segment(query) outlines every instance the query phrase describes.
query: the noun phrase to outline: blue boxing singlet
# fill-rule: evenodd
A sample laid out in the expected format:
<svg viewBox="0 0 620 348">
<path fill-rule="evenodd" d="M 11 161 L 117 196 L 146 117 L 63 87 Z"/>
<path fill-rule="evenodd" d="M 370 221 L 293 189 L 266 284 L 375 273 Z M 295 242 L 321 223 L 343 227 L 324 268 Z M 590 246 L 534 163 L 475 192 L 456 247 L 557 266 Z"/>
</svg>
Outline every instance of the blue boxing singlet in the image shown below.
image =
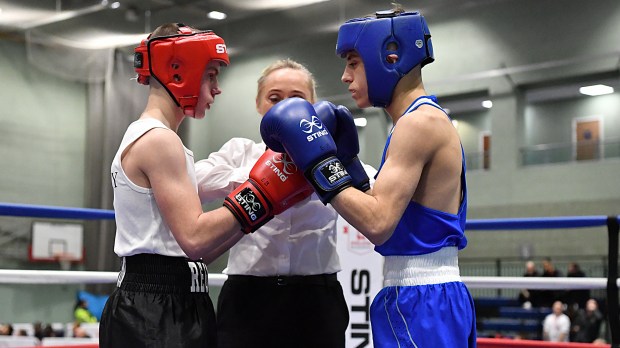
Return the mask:
<svg viewBox="0 0 620 348">
<path fill-rule="evenodd" d="M 384 287 L 373 300 L 370 311 L 374 348 L 410 347 L 417 348 L 439 347 L 462 348 L 476 348 L 476 324 L 474 302 L 465 284 L 461 281 L 458 263 L 458 250 L 463 248 L 468 244 L 464 234 L 467 204 L 467 196 L 465 178 L 465 159 L 463 154 L 461 178 L 462 198 L 457 214 L 453 214 L 428 208 L 412 201 L 408 204 L 393 234 L 384 244 L 375 247 L 376 251 L 385 256 L 384 265 Z M 435 96 L 424 96 L 415 100 L 404 114 L 414 111 L 421 105 L 431 105 L 443 111 L 437 103 Z M 385 162 L 387 150 L 391 139 L 391 133 L 387 140 L 381 165 Z"/>
<path fill-rule="evenodd" d="M 460 250 L 466 246 L 467 240 L 464 234 L 467 208 L 467 193 L 465 175 L 465 157 L 463 152 L 461 180 L 462 198 L 457 215 L 425 207 L 413 201 L 409 203 L 391 237 L 384 244 L 374 247 L 376 251 L 384 256 L 399 255 L 421 255 L 435 252 L 445 247 L 455 246 Z M 436 96 L 422 96 L 415 100 L 403 115 L 415 110 L 421 105 L 430 105 L 444 111 L 436 102 Z M 386 142 L 379 173 L 385 161 L 392 134 L 391 132 Z"/>
</svg>

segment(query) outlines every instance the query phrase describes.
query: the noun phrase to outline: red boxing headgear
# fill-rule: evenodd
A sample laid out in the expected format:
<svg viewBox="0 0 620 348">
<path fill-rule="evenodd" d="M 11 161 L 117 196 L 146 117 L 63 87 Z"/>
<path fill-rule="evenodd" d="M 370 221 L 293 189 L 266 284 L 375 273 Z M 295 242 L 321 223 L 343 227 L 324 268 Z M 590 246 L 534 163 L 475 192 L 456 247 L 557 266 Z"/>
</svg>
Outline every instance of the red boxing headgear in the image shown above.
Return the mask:
<svg viewBox="0 0 620 348">
<path fill-rule="evenodd" d="M 207 65 L 212 60 L 217 60 L 228 66 L 230 62 L 224 40 L 211 31 L 192 32 L 190 28 L 179 24 L 179 34 L 145 39 L 134 51 L 134 67 L 137 74 L 139 83 L 148 85 L 150 76 L 155 78 L 167 91 L 178 106 L 182 108 L 184 112 L 193 114 L 200 93 L 202 76 Z"/>
</svg>

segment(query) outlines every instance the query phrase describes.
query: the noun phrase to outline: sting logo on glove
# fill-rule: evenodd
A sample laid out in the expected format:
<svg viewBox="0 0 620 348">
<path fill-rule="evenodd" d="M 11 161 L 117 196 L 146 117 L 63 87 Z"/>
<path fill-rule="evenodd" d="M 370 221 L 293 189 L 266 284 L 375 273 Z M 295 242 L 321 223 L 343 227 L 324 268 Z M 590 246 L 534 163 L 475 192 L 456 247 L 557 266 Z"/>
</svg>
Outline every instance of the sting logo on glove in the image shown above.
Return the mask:
<svg viewBox="0 0 620 348">
<path fill-rule="evenodd" d="M 308 142 L 310 142 L 322 136 L 329 134 L 327 130 L 323 129 L 323 125 L 317 116 L 312 116 L 311 121 L 304 119 L 300 120 L 300 127 L 303 133 L 310 134 L 306 137 Z M 313 133 L 314 127 L 315 127 L 319 130 Z"/>
<path fill-rule="evenodd" d="M 296 173 L 298 169 L 294 162 L 288 158 L 287 154 L 278 154 L 271 159 L 275 163 L 282 163 L 282 170 L 285 174 L 290 175 Z"/>
<path fill-rule="evenodd" d="M 235 199 L 239 205 L 244 209 L 251 221 L 255 221 L 265 215 L 265 210 L 263 206 L 258 201 L 256 197 L 250 188 L 246 188 L 235 195 Z"/>
<path fill-rule="evenodd" d="M 340 162 L 330 162 L 329 165 L 321 167 L 320 170 L 322 174 L 329 182 L 332 185 L 344 177 L 348 176 L 348 172 L 346 170 L 341 164 Z"/>
<path fill-rule="evenodd" d="M 298 168 L 293 162 L 288 159 L 286 154 L 277 154 L 270 159 L 272 160 L 266 160 L 265 165 L 271 168 L 271 169 L 282 182 L 286 182 L 286 181 L 290 175 L 297 173 Z M 277 164 L 281 164 L 280 168 Z"/>
<path fill-rule="evenodd" d="M 322 124 L 317 117 L 318 116 L 312 116 L 311 121 L 305 120 L 307 119 L 302 119 L 300 122 L 300 128 L 301 126 L 303 132 L 308 134 L 313 132 L 313 128 L 315 127 L 320 130 L 324 128 Z"/>
</svg>

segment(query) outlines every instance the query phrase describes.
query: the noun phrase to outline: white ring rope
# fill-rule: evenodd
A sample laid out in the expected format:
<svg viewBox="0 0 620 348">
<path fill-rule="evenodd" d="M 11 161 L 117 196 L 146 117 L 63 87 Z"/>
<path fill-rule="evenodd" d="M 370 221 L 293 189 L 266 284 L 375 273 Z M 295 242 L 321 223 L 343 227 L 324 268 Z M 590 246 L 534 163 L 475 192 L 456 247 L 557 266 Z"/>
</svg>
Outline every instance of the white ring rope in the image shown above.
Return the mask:
<svg viewBox="0 0 620 348">
<path fill-rule="evenodd" d="M 80 284 L 78 283 L 87 284 L 116 283 L 118 276 L 118 272 L 90 271 L 67 271 L 45 270 L 14 270 L 0 269 L 0 284 Z M 213 273 L 209 275 L 209 285 L 222 286 L 227 277 L 225 274 L 217 274 Z"/>
<path fill-rule="evenodd" d="M 460 278 L 470 288 L 513 289 L 523 288 L 532 289 L 605 289 L 607 285 L 607 278 L 541 277 L 481 277 L 469 276 Z M 72 284 L 79 283 L 88 284 L 113 283 L 117 281 L 118 272 L 86 271 L 28 270 L 12 270 L 0 269 L 0 284 Z M 209 284 L 215 286 L 221 286 L 227 278 L 226 274 L 209 273 Z M 620 287 L 620 278 L 616 282 Z"/>
<path fill-rule="evenodd" d="M 524 288 L 531 289 L 606 289 L 608 280 L 605 278 L 586 278 L 564 277 L 461 277 L 464 283 L 470 288 L 512 289 Z M 620 279 L 616 279 L 617 284 L 620 285 Z"/>
</svg>

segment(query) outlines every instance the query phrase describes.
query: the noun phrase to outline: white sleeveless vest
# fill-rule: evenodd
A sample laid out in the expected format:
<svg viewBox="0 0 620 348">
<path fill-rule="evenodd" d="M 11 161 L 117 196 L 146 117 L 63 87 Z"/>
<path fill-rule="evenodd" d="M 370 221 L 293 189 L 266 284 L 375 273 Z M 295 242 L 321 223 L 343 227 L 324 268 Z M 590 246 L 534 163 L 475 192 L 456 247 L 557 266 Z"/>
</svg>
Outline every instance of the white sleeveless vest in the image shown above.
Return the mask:
<svg viewBox="0 0 620 348">
<path fill-rule="evenodd" d="M 141 187 L 132 182 L 127 177 L 121 165 L 121 155 L 126 148 L 148 131 L 154 128 L 168 128 L 158 120 L 150 118 L 136 120 L 128 128 L 111 165 L 111 178 L 114 194 L 114 205 L 116 225 L 117 226 L 114 250 L 119 257 L 128 256 L 143 253 L 180 257 L 187 257 L 173 236 L 169 228 L 163 219 L 155 200 L 152 189 Z M 193 153 L 184 146 L 186 161 L 187 172 L 197 191 Z"/>
</svg>

